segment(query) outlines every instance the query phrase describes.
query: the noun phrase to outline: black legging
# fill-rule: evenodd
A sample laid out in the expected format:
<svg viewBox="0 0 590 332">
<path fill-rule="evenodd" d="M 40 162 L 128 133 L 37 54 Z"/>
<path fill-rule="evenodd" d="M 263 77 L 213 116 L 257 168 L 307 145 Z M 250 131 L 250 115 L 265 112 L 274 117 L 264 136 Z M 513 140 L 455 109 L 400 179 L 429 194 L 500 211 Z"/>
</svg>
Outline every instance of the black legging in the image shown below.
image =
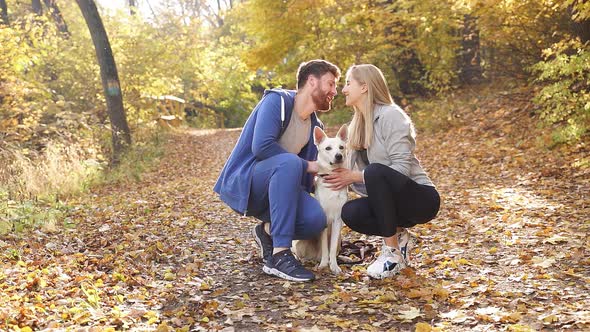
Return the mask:
<svg viewBox="0 0 590 332">
<path fill-rule="evenodd" d="M 374 163 L 367 166 L 364 172 L 365 184 L 368 196 L 350 201 L 343 206 L 341 214 L 343 221 L 353 230 L 364 234 L 388 237 L 396 234 L 396 227 L 411 227 L 417 224 L 425 223 L 435 218 L 440 206 L 440 197 L 435 187 L 418 184 L 406 176 L 391 168 L 381 164 Z"/>
</svg>

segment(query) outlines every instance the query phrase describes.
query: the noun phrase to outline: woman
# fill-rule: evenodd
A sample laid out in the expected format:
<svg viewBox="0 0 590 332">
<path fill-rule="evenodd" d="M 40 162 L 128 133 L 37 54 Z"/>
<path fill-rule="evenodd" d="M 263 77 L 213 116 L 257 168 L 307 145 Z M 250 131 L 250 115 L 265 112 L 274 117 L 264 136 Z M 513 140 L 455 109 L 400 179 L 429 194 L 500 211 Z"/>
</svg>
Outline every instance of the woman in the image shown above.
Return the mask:
<svg viewBox="0 0 590 332">
<path fill-rule="evenodd" d="M 409 264 L 409 253 L 414 245 L 413 240 L 406 228 L 432 220 L 438 212 L 440 204 L 439 194 L 414 154 L 415 144 L 415 130 L 409 117 L 401 108 L 394 103 L 382 72 L 372 64 L 353 65 L 348 71 L 346 77 L 346 85 L 342 91 L 346 98 L 346 105 L 354 108 L 354 116 L 349 126 L 348 147 L 350 151 L 349 169 L 340 169 L 323 179 L 337 190 L 352 184 L 352 189 L 364 197 L 347 202 L 342 209 L 342 219 L 352 229 L 363 234 L 383 236 L 383 245 L 379 257 L 367 267 L 367 273 L 372 277 L 380 279 L 394 275 Z"/>
</svg>

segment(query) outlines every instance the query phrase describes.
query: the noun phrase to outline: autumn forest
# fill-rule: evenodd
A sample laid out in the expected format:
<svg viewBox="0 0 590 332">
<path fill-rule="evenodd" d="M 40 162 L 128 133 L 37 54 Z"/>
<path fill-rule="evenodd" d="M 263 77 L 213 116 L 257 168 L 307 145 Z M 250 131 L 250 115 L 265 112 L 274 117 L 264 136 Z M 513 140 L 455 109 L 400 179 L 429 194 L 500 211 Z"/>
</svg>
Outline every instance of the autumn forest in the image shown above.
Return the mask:
<svg viewBox="0 0 590 332">
<path fill-rule="evenodd" d="M 121 0 L 0 0 L 0 331 L 580 331 L 590 329 L 590 37 L 590 1 L 581 0 Z M 325 59 L 345 70 L 354 64 L 372 63 L 382 69 L 394 99 L 416 123 L 417 155 L 441 194 L 442 204 L 437 219 L 410 229 L 419 242 L 411 265 L 394 278 L 373 280 L 364 273 L 377 251 L 349 255 L 356 263 L 342 264 L 343 273 L 337 276 L 309 265 L 319 278 L 311 283 L 295 283 L 265 275 L 250 231 L 257 220 L 234 213 L 211 190 L 245 123 L 266 88 L 295 88 L 298 64 L 311 59 Z M 352 110 L 344 104 L 342 77 L 330 112 L 319 115 L 331 135 L 352 118 Z M 377 248 L 379 239 L 343 228 L 343 241 Z"/>
</svg>

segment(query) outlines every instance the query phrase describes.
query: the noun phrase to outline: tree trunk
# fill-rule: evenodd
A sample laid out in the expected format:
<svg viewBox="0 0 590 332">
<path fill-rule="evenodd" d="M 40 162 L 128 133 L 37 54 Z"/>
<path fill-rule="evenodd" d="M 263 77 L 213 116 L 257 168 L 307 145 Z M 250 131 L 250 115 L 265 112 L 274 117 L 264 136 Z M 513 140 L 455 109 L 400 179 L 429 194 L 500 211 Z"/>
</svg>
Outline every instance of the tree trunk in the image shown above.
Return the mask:
<svg viewBox="0 0 590 332">
<path fill-rule="evenodd" d="M 56 0 L 44 0 L 44 2 L 50 13 L 58 28 L 58 32 L 59 30 L 63 35 L 68 36 L 70 35 L 68 30 L 67 25 L 57 5 Z"/>
<path fill-rule="evenodd" d="M 130 11 L 130 15 L 135 15 L 137 10 L 137 5 L 136 0 L 128 0 L 129 10 Z"/>
<path fill-rule="evenodd" d="M 480 44 L 479 31 L 477 28 L 476 18 L 468 14 L 464 16 L 464 25 L 462 31 L 462 50 L 461 54 L 462 58 L 461 66 L 460 79 L 466 83 L 474 83 L 482 81 L 482 72 L 480 50 Z"/>
<path fill-rule="evenodd" d="M 38 15 L 42 15 L 42 8 L 41 1 L 39 0 L 32 0 L 32 9 L 34 13 Z"/>
<path fill-rule="evenodd" d="M 119 81 L 118 74 L 108 37 L 99 14 L 94 0 L 76 0 L 84 17 L 90 32 L 94 45 L 97 57 L 99 63 L 101 76 L 109 117 L 111 124 L 113 151 L 113 163 L 118 163 L 121 154 L 131 143 L 131 136 L 123 106 L 122 94 Z"/>
<path fill-rule="evenodd" d="M 574 20 L 573 16 L 577 13 L 573 6 L 569 6 L 567 10 L 569 15 L 571 19 L 571 26 L 572 34 L 580 38 L 583 44 L 584 43 L 590 40 L 590 19 L 578 20 Z M 587 0 L 582 0 L 581 3 L 584 4 Z"/>
<path fill-rule="evenodd" d="M 2 21 L 5 25 L 9 25 L 9 22 L 7 10 L 7 5 L 5 0 L 0 0 L 0 17 Z"/>
</svg>

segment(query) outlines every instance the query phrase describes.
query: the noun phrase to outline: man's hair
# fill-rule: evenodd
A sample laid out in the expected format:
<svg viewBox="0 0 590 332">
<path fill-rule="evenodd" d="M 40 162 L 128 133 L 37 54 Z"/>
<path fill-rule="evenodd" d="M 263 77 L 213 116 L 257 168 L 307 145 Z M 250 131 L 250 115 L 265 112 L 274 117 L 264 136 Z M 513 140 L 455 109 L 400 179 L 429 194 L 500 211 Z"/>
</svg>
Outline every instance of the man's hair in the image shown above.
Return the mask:
<svg viewBox="0 0 590 332">
<path fill-rule="evenodd" d="M 306 62 L 300 63 L 297 73 L 297 89 L 302 88 L 306 83 L 310 75 L 312 75 L 318 79 L 322 76 L 327 73 L 332 73 L 337 79 L 341 76 L 341 72 L 339 68 L 335 65 L 327 61 L 318 59 Z"/>
</svg>

